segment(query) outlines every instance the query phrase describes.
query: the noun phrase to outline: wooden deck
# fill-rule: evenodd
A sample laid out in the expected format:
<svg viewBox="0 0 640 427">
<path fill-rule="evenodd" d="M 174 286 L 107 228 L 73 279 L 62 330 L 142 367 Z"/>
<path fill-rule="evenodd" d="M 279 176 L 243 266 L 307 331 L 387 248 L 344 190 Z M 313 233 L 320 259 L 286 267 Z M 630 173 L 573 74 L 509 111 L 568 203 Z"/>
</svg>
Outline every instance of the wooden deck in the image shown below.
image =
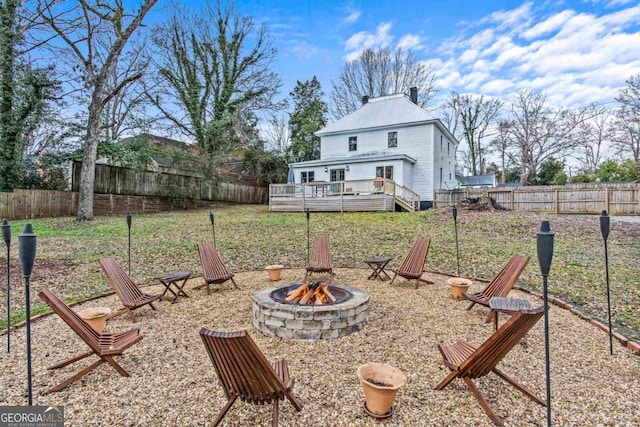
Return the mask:
<svg viewBox="0 0 640 427">
<path fill-rule="evenodd" d="M 274 184 L 270 186 L 269 211 L 274 212 L 304 212 L 307 208 L 311 211 L 330 212 L 363 211 L 394 211 L 397 205 L 408 211 L 418 210 L 419 204 L 419 198 L 414 192 L 396 184 L 390 180 L 379 181 L 371 180 L 359 180 L 357 181 L 321 182 L 302 184 Z"/>
</svg>

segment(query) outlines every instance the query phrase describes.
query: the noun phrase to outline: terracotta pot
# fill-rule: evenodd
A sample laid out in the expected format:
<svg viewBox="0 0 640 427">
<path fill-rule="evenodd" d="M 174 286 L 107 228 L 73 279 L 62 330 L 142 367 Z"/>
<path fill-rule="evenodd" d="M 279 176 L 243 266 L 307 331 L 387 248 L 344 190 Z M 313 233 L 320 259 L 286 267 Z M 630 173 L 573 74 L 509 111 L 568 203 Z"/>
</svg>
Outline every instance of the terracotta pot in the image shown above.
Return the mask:
<svg viewBox="0 0 640 427">
<path fill-rule="evenodd" d="M 283 265 L 271 265 L 264 268 L 268 272 L 270 280 L 275 281 L 276 281 L 280 280 L 282 271 L 283 269 Z"/>
<path fill-rule="evenodd" d="M 108 316 L 111 314 L 111 309 L 107 307 L 95 307 L 93 308 L 88 308 L 83 310 L 77 313 L 97 332 L 100 333 L 104 330 Z"/>
<path fill-rule="evenodd" d="M 448 278 L 447 283 L 451 285 L 452 295 L 454 299 L 465 299 L 463 293 L 467 292 L 472 282 L 471 280 L 464 278 L 458 277 Z"/>
<path fill-rule="evenodd" d="M 399 369 L 387 364 L 375 363 L 368 363 L 358 368 L 357 374 L 363 386 L 365 397 L 365 411 L 370 415 L 376 418 L 386 418 L 392 414 L 392 405 L 397 392 L 400 388 L 406 384 L 407 380 L 406 376 Z M 368 381 L 372 379 L 375 383 Z"/>
</svg>

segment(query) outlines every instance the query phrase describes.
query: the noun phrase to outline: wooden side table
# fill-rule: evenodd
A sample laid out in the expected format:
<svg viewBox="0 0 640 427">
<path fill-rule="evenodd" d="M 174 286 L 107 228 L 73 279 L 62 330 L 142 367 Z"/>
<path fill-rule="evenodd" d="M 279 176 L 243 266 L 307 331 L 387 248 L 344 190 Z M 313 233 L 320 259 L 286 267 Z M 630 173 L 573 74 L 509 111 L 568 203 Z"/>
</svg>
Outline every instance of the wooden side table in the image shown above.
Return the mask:
<svg viewBox="0 0 640 427">
<path fill-rule="evenodd" d="M 165 274 L 155 277 L 166 287 L 160 298 L 162 300 L 169 300 L 173 305 L 179 296 L 189 297 L 184 290 L 186 283 L 193 273 L 190 271 L 179 271 Z M 174 296 L 166 295 L 169 292 Z"/>
<path fill-rule="evenodd" d="M 388 257 L 372 257 L 364 259 L 364 261 L 373 271 L 368 277 L 369 281 L 370 280 L 377 278 L 384 281 L 390 279 L 390 277 L 385 270 L 386 265 L 394 258 Z"/>
</svg>

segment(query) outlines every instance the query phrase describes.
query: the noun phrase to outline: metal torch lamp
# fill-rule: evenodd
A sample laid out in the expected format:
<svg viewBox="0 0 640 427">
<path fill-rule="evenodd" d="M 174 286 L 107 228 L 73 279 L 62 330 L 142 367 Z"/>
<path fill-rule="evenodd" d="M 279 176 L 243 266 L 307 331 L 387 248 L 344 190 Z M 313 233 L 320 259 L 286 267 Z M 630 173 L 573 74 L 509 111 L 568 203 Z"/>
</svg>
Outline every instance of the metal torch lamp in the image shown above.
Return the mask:
<svg viewBox="0 0 640 427">
<path fill-rule="evenodd" d="M 459 277 L 460 273 L 459 252 L 458 238 L 457 223 L 457 206 L 453 204 L 452 209 L 452 214 L 454 222 L 455 238 L 456 250 L 457 270 L 457 274 Z"/>
<path fill-rule="evenodd" d="M 310 209 L 306 208 L 305 214 L 306 212 L 307 232 L 307 264 L 309 263 L 310 255 Z"/>
<path fill-rule="evenodd" d="M 537 234 L 537 254 L 543 281 L 544 314 L 545 340 L 545 364 L 546 386 L 547 422 L 547 426 L 551 426 L 551 396 L 550 373 L 549 326 L 548 303 L 548 284 L 547 279 L 550 269 L 552 261 L 554 249 L 554 234 L 551 230 L 549 221 L 541 221 L 540 231 Z"/>
<path fill-rule="evenodd" d="M 213 245 L 215 249 L 216 247 L 215 228 L 215 220 L 213 212 L 210 211 L 209 216 L 210 222 L 211 222 L 213 238 Z"/>
<path fill-rule="evenodd" d="M 31 357 L 31 321 L 30 298 L 30 278 L 33 268 L 36 252 L 36 236 L 33 231 L 32 225 L 29 223 L 25 225 L 23 232 L 19 236 L 19 258 L 22 271 L 22 275 L 25 281 L 25 296 L 26 318 L 27 364 L 28 398 L 28 405 L 32 407 L 32 380 Z"/>
<path fill-rule="evenodd" d="M 2 234 L 6 247 L 7 255 L 6 259 L 7 263 L 7 321 L 6 323 L 7 327 L 7 352 L 10 353 L 10 328 L 11 324 L 10 315 L 10 253 L 11 231 L 10 225 L 6 219 L 4 219 L 2 225 Z"/>
<path fill-rule="evenodd" d="M 607 241 L 610 229 L 610 218 L 606 210 L 603 210 L 600 219 L 600 223 L 601 233 L 603 237 L 604 244 L 605 264 L 606 289 L 607 303 L 607 308 L 609 332 L 609 342 L 610 354 L 613 355 L 612 332 L 611 308 L 610 295 L 609 272 L 608 253 L 608 248 Z"/>
<path fill-rule="evenodd" d="M 131 275 L 131 232 L 132 216 L 130 212 L 126 212 L 126 219 L 128 230 L 128 273 L 130 277 Z"/>
</svg>

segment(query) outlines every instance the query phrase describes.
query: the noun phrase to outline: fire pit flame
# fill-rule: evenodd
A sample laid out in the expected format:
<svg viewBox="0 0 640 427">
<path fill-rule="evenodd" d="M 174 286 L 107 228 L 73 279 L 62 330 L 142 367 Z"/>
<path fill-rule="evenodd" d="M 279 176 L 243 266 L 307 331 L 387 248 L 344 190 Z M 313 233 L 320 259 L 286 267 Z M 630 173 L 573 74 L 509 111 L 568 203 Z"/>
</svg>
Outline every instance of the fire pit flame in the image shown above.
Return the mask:
<svg viewBox="0 0 640 427">
<path fill-rule="evenodd" d="M 329 289 L 329 285 L 322 282 L 318 282 L 310 284 L 303 284 L 294 289 L 290 290 L 287 294 L 285 301 L 289 303 L 301 305 L 319 305 L 333 303 L 337 300 L 336 299 Z"/>
</svg>

